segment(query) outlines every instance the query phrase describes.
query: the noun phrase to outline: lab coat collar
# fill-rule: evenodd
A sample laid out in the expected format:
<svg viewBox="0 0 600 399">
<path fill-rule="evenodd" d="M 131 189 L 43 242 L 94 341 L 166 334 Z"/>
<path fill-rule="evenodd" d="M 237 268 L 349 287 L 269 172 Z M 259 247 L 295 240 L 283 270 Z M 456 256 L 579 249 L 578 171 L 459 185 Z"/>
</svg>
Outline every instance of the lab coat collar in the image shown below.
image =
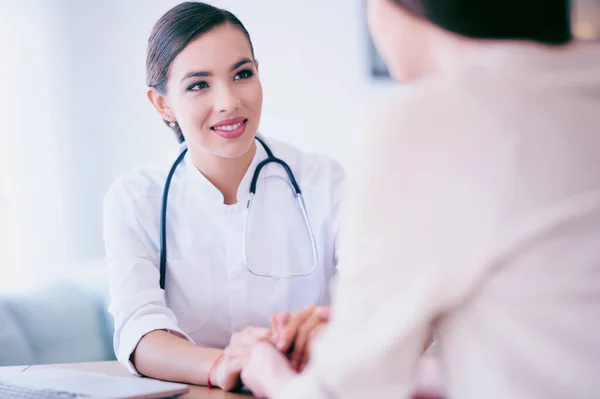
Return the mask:
<svg viewBox="0 0 600 399">
<path fill-rule="evenodd" d="M 195 186 L 207 196 L 209 201 L 214 202 L 217 207 L 226 212 L 240 212 L 245 210 L 250 194 L 250 185 L 256 169 L 259 164 L 268 157 L 267 153 L 261 144 L 257 140 L 255 155 L 239 186 L 237 196 L 238 200 L 236 204 L 230 205 L 225 205 L 223 196 L 219 190 L 196 168 L 189 156 L 189 151 L 185 156 L 182 163 L 185 170 L 185 178 L 189 179 L 188 183 Z M 269 176 L 279 175 L 287 177 L 284 170 L 277 165 L 269 164 L 261 170 L 259 181 Z M 188 146 L 185 142 L 180 145 L 180 151 L 183 151 Z M 270 147 L 276 157 L 278 156 L 275 149 Z M 259 137 L 269 144 L 260 133 Z"/>
</svg>

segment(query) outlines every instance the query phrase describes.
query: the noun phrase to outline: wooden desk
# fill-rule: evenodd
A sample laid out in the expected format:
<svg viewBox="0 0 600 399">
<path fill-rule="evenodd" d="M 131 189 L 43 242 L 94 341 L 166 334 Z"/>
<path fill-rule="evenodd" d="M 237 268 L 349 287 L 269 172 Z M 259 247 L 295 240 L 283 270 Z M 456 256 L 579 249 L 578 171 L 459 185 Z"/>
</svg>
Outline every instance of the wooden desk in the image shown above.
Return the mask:
<svg viewBox="0 0 600 399">
<path fill-rule="evenodd" d="M 115 361 L 109 362 L 97 362 L 85 363 L 63 364 L 24 366 L 4 367 L 0 367 L 0 377 L 9 376 L 15 373 L 25 372 L 32 370 L 47 368 L 69 369 L 93 372 L 98 372 L 118 376 L 124 376 L 130 378 L 140 378 L 130 374 L 125 368 Z M 205 387 L 195 386 L 190 385 L 190 391 L 186 394 L 179 397 L 185 399 L 247 399 L 252 398 L 252 396 L 239 394 L 227 393 L 217 389 L 211 390 Z"/>
</svg>

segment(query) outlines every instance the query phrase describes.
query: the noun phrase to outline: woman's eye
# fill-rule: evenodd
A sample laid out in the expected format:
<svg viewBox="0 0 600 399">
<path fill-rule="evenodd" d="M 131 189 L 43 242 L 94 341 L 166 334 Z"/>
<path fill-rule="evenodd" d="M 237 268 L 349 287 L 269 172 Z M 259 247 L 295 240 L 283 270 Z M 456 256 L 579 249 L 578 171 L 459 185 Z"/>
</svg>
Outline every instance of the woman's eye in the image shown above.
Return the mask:
<svg viewBox="0 0 600 399">
<path fill-rule="evenodd" d="M 246 69 L 239 72 L 235 75 L 234 80 L 247 79 L 253 76 L 254 75 L 253 71 L 249 69 Z"/>
<path fill-rule="evenodd" d="M 188 88 L 188 91 L 197 91 L 208 88 L 209 87 L 207 83 L 203 81 L 194 84 Z"/>
</svg>

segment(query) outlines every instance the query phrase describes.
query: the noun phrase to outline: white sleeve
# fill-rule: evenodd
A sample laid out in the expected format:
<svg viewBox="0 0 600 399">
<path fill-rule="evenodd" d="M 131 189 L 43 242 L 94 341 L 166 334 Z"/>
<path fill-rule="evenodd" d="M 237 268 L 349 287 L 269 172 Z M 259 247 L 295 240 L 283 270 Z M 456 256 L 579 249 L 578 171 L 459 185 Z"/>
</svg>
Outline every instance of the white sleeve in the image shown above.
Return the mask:
<svg viewBox="0 0 600 399">
<path fill-rule="evenodd" d="M 144 234 L 138 221 L 135 202 L 122 181 L 117 181 L 104 199 L 104 237 L 110 292 L 110 302 L 109 311 L 114 318 L 115 329 L 114 336 L 114 348 L 117 358 L 131 373 L 138 374 L 129 358 L 142 337 L 153 330 L 166 330 L 192 341 L 178 326 L 174 313 L 166 306 L 164 292 L 160 287 L 158 257 L 155 253 L 149 250 L 149 244 L 143 240 Z"/>
<path fill-rule="evenodd" d="M 275 398 L 388 398 L 406 398 L 411 395 L 418 361 L 434 320 L 443 315 L 467 294 L 482 274 L 491 247 L 499 213 L 496 193 L 500 192 L 504 177 L 497 174 L 499 161 L 507 154 L 501 144 L 490 143 L 494 151 L 487 152 L 469 131 L 452 131 L 453 119 L 444 124 L 445 108 L 435 109 L 430 102 L 402 101 L 378 123 L 372 124 L 364 146 L 360 150 L 367 158 L 359 166 L 346 221 L 348 247 L 344 250 L 343 271 L 338 277 L 331 320 L 321 339 L 316 343 L 314 355 L 306 371 L 279 391 Z"/>
</svg>

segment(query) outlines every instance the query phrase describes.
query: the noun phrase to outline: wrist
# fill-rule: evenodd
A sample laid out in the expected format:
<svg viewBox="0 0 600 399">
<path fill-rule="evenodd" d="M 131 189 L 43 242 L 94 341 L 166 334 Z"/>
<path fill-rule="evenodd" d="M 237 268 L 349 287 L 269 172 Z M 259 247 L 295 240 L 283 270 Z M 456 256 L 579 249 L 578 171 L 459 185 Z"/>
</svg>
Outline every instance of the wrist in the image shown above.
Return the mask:
<svg viewBox="0 0 600 399">
<path fill-rule="evenodd" d="M 211 366 L 210 366 L 207 378 L 207 386 L 210 390 L 216 387 L 222 389 L 222 382 L 218 375 L 220 375 L 219 370 L 219 366 L 223 357 L 224 353 L 225 352 L 221 352 L 213 361 Z"/>
</svg>

